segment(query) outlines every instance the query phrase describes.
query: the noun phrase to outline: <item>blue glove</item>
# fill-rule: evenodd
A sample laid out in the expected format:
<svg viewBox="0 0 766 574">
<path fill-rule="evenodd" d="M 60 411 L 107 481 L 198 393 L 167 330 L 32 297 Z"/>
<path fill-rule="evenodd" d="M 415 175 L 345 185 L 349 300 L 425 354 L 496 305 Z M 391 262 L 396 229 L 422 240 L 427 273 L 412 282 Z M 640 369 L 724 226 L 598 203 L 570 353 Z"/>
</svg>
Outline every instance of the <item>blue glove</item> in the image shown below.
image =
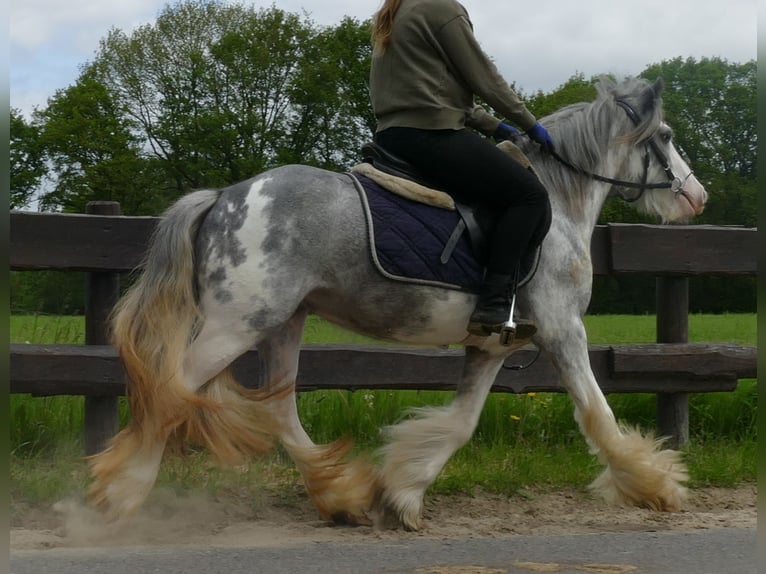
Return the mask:
<svg viewBox="0 0 766 574">
<path fill-rule="evenodd" d="M 493 134 L 493 138 L 497 141 L 509 140 L 514 136 L 519 135 L 520 131 L 514 127 L 506 123 L 501 122 L 498 126 Z"/>
<path fill-rule="evenodd" d="M 545 128 L 538 122 L 525 132 L 531 139 L 539 144 L 544 151 L 549 152 L 554 152 L 554 146 L 553 141 Z"/>
</svg>

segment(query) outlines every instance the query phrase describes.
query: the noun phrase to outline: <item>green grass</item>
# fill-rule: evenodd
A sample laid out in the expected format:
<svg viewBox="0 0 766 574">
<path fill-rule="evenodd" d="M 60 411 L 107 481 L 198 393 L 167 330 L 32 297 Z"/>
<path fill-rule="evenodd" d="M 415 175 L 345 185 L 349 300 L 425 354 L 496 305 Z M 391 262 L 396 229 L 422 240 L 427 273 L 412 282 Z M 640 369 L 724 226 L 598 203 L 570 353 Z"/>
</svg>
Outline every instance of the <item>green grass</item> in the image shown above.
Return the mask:
<svg viewBox="0 0 766 574">
<path fill-rule="evenodd" d="M 18 315 L 11 315 L 10 320 L 10 342 L 15 343 L 48 344 L 58 343 L 63 344 L 83 344 L 85 340 L 85 317 L 79 316 Z"/>
<path fill-rule="evenodd" d="M 10 317 L 10 338 L 13 343 L 55 343 L 84 344 L 85 328 L 84 318 L 80 316 L 19 315 Z M 590 344 L 624 344 L 650 342 L 655 340 L 655 315 L 595 315 L 584 317 Z M 689 341 L 706 342 L 729 342 L 751 345 L 756 345 L 756 314 L 691 314 L 689 318 Z M 314 316 L 309 316 L 304 332 L 304 341 L 312 343 L 369 343 L 373 340 L 343 329 Z"/>
<path fill-rule="evenodd" d="M 726 342 L 744 345 L 756 345 L 757 331 L 757 314 L 691 314 L 688 319 L 689 325 L 689 342 Z M 652 315 L 596 315 L 584 317 L 590 344 L 617 344 L 648 343 L 656 341 L 656 317 Z"/>
<path fill-rule="evenodd" d="M 472 441 L 452 458 L 432 488 L 436 493 L 469 492 L 475 488 L 501 493 L 518 492 L 531 485 L 542 486 L 585 485 L 595 477 L 598 467 L 585 445 L 573 419 L 571 401 L 567 395 L 550 393 L 515 395 L 497 393 L 489 396 Z M 15 501 L 51 502 L 71 492 L 82 492 L 87 482 L 87 472 L 82 457 L 83 397 L 36 397 L 11 395 L 11 490 Z M 729 486 L 756 479 L 756 380 L 743 380 L 735 392 L 694 394 L 690 399 L 690 445 L 684 450 L 693 485 Z M 359 450 L 370 451 L 381 444 L 380 427 L 397 422 L 410 407 L 448 404 L 454 393 L 446 392 L 338 390 L 302 393 L 299 398 L 300 416 L 309 434 L 318 442 L 328 442 L 345 435 L 353 437 Z M 190 461 L 171 459 L 164 464 L 159 480 L 162 484 L 230 492 L 271 487 L 300 489 L 300 479 L 282 452 L 234 469 L 216 469 L 204 453 L 194 453 Z M 12 342 L 81 344 L 85 338 L 83 317 L 14 316 L 10 322 Z M 756 345 L 756 314 L 733 314 L 729 315 L 693 315 L 689 317 L 690 340 Z M 652 342 L 655 338 L 655 316 L 609 316 L 586 316 L 589 339 L 592 344 L 622 344 Z M 650 394 L 620 394 L 607 397 L 618 418 L 647 429 L 654 427 L 655 396 Z M 371 340 L 346 332 L 315 317 L 309 317 L 304 340 L 315 343 L 367 343 Z M 121 419 L 128 420 L 127 407 L 121 404 Z"/>
</svg>

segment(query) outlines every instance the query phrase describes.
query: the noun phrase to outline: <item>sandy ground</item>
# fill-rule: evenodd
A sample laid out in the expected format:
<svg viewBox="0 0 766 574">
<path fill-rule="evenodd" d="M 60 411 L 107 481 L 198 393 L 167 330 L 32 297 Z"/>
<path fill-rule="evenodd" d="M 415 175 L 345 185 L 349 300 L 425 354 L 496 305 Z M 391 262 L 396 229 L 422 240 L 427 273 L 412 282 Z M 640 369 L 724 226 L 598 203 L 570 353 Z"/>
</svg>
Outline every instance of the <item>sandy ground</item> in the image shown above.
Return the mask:
<svg viewBox="0 0 766 574">
<path fill-rule="evenodd" d="M 222 500 L 195 494 L 179 496 L 170 491 L 156 490 L 138 515 L 123 524 L 106 524 L 100 516 L 73 500 L 63 501 L 48 509 L 27 509 L 16 513 L 10 535 L 11 549 L 24 550 L 68 547 L 139 545 L 201 545 L 251 547 L 277 547 L 324 541 L 343 542 L 410 539 L 418 537 L 439 538 L 501 537 L 517 535 L 549 535 L 578 533 L 656 531 L 756 526 L 756 485 L 748 485 L 734 489 L 704 488 L 691 491 L 686 510 L 678 513 L 661 513 L 635 508 L 613 508 L 579 490 L 525 494 L 508 497 L 488 494 L 444 496 L 427 496 L 424 530 L 415 533 L 398 530 L 377 530 L 370 527 L 335 526 L 321 521 L 305 497 L 279 498 L 264 494 L 245 500 Z"/>
</svg>

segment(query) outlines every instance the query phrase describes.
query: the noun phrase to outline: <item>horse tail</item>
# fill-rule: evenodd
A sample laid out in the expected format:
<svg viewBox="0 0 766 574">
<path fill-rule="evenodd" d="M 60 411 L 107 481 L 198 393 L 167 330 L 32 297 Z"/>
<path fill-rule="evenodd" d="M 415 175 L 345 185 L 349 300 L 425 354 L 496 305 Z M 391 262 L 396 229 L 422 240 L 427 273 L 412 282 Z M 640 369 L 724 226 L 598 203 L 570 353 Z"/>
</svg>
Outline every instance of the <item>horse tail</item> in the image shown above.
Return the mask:
<svg viewBox="0 0 766 574">
<path fill-rule="evenodd" d="M 131 415 L 128 425 L 113 438 L 107 448 L 89 459 L 93 481 L 89 491 L 89 499 L 92 504 L 118 517 L 131 513 L 141 505 L 153 485 L 165 445 L 169 439 L 176 441 L 190 440 L 209 447 L 218 458 L 227 461 L 240 460 L 243 455 L 268 451 L 272 446 L 268 436 L 274 424 L 264 400 L 262 391 L 245 389 L 237 384 L 228 367 L 207 381 L 186 381 L 183 362 L 189 347 L 199 333 L 203 323 L 203 313 L 198 300 L 195 276 L 195 241 L 199 227 L 206 214 L 219 198 L 220 191 L 202 190 L 186 195 L 167 210 L 152 235 L 144 262 L 142 274 L 116 305 L 111 322 L 113 343 L 118 351 L 128 378 L 128 399 Z"/>
<path fill-rule="evenodd" d="M 133 426 L 141 434 L 166 434 L 188 418 L 188 408 L 201 405 L 204 399 L 191 390 L 186 389 L 179 379 L 185 350 L 193 339 L 201 321 L 201 314 L 196 295 L 195 280 L 194 241 L 201 220 L 218 199 L 220 192 L 216 190 L 201 190 L 184 196 L 168 209 L 153 233 L 144 261 L 142 274 L 115 307 L 111 321 L 113 343 L 118 351 L 128 377 L 128 398 Z M 154 416 L 161 409 L 162 417 Z"/>
</svg>

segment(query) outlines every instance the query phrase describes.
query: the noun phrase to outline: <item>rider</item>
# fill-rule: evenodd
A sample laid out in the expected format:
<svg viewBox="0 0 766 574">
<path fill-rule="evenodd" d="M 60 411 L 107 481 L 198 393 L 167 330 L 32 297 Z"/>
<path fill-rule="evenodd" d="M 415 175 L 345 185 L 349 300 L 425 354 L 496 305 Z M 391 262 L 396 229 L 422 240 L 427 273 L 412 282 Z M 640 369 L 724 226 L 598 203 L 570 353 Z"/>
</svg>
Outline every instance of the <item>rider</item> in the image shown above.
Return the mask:
<svg viewBox="0 0 766 574">
<path fill-rule="evenodd" d="M 458 198 L 469 189 L 469 197 L 490 206 L 498 216 L 495 231 L 490 239 L 486 273 L 479 294 L 479 301 L 469 320 L 468 331 L 479 336 L 498 331 L 510 316 L 509 293 L 515 290 L 514 279 L 517 268 L 533 237 L 542 239 L 549 204 L 546 190 L 536 176 L 486 139 L 468 128 L 505 140 L 519 131 L 474 104 L 474 96 L 480 97 L 523 130 L 546 151 L 553 151 L 553 139 L 501 76 L 475 39 L 468 12 L 457 0 L 385 0 L 373 20 L 373 51 L 370 78 L 371 103 L 377 120 L 376 142 L 391 153 L 399 156 L 429 175 L 430 179 Z"/>
</svg>

